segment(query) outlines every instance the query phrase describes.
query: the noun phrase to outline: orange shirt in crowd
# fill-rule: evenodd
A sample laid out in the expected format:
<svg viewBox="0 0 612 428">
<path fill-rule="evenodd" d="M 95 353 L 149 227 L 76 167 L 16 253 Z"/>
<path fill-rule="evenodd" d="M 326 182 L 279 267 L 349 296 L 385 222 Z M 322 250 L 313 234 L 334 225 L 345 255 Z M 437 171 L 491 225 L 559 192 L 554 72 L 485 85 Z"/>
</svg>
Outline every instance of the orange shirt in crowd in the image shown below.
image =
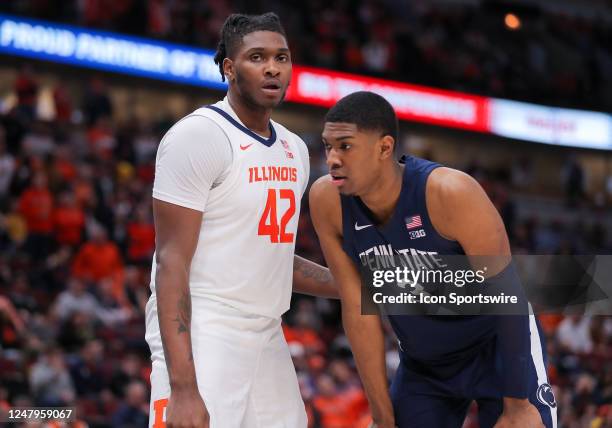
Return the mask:
<svg viewBox="0 0 612 428">
<path fill-rule="evenodd" d="M 363 415 L 369 413 L 369 405 L 366 396 L 364 392 L 361 388 L 355 386 L 348 389 L 340 393 L 340 396 L 346 401 L 349 413 L 354 421 L 359 421 Z"/>
<path fill-rule="evenodd" d="M 95 194 L 94 189 L 90 182 L 83 179 L 78 179 L 74 184 L 74 194 L 76 199 L 79 206 L 84 207 L 88 207 L 93 205 L 95 198 Z"/>
<path fill-rule="evenodd" d="M 138 260 L 147 259 L 151 257 L 154 251 L 155 245 L 155 232 L 153 224 L 141 223 L 130 223 L 127 227 L 127 233 L 129 238 L 128 257 L 132 260 Z"/>
<path fill-rule="evenodd" d="M 558 325 L 563 321 L 563 315 L 557 314 L 541 314 L 537 316 L 545 333 L 549 335 L 553 334 L 557 329 Z"/>
<path fill-rule="evenodd" d="M 38 189 L 33 187 L 24 191 L 19 200 L 19 211 L 24 216 L 29 232 L 32 233 L 47 234 L 52 232 L 53 226 L 52 216 L 53 200 L 51 193 L 45 189 Z"/>
<path fill-rule="evenodd" d="M 287 343 L 298 342 L 308 349 L 315 352 L 324 352 L 325 346 L 323 342 L 315 331 L 309 328 L 293 327 L 283 324 L 283 330 Z"/>
<path fill-rule="evenodd" d="M 53 167 L 55 171 L 59 176 L 63 180 L 67 182 L 72 182 L 76 178 L 77 174 L 77 170 L 74 164 L 69 161 L 65 159 L 59 159 L 54 162 Z"/>
<path fill-rule="evenodd" d="M 105 278 L 111 277 L 123 269 L 122 261 L 118 247 L 112 242 L 108 241 L 102 243 L 86 242 L 80 249 L 75 258 L 73 266 L 73 274 L 80 278 L 98 281 Z"/>
<path fill-rule="evenodd" d="M 314 408 L 318 411 L 321 419 L 321 424 L 322 428 L 354 428 L 355 424 L 357 421 L 349 408 L 349 404 L 343 396 L 339 395 L 334 395 L 332 396 L 318 396 L 313 401 Z"/>
<path fill-rule="evenodd" d="M 58 242 L 65 245 L 76 245 L 80 243 L 83 229 L 85 222 L 85 216 L 82 210 L 76 207 L 57 207 L 53 213 L 53 220 L 55 237 Z"/>
<path fill-rule="evenodd" d="M 119 250 L 117 246 L 112 242 L 106 241 L 101 243 L 89 242 L 85 243 L 80 249 L 75 257 L 72 268 L 74 276 L 86 280 L 99 281 L 106 278 L 112 278 L 113 282 L 113 292 L 118 302 L 123 302 L 125 298 L 123 287 L 123 265 Z"/>
</svg>

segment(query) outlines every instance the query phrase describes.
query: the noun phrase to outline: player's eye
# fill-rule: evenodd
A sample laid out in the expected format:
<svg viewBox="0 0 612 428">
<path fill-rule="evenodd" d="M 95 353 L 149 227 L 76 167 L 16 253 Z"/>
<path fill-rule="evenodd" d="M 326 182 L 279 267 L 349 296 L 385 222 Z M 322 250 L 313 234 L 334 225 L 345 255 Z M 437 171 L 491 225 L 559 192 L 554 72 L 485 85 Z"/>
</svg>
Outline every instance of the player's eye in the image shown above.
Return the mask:
<svg viewBox="0 0 612 428">
<path fill-rule="evenodd" d="M 285 54 L 284 54 L 277 56 L 277 60 L 280 62 L 288 62 L 289 60 L 289 56 Z"/>
<path fill-rule="evenodd" d="M 256 62 L 261 60 L 262 59 L 262 55 L 258 53 L 257 53 L 250 55 L 250 60 L 252 61 L 256 61 Z"/>
<path fill-rule="evenodd" d="M 323 144 L 324 146 L 325 151 L 330 151 L 332 147 L 331 146 L 330 144 L 326 143 Z"/>
<path fill-rule="evenodd" d="M 351 144 L 343 143 L 340 145 L 340 149 L 343 150 L 347 150 L 351 148 Z"/>
</svg>

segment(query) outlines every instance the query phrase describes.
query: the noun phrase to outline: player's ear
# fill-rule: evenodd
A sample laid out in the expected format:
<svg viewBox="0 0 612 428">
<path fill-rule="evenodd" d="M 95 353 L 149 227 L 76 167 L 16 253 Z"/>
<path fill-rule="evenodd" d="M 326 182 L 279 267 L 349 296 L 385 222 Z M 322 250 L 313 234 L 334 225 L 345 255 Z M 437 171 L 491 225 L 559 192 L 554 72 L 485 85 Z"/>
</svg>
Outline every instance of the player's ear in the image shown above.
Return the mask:
<svg viewBox="0 0 612 428">
<path fill-rule="evenodd" d="M 379 141 L 380 155 L 381 159 L 386 159 L 394 156 L 394 150 L 395 142 L 394 138 L 389 135 L 384 135 Z"/>
<path fill-rule="evenodd" d="M 228 58 L 224 58 L 223 63 L 223 72 L 228 82 L 233 82 L 235 78 L 235 74 L 234 65 L 232 60 Z"/>
</svg>

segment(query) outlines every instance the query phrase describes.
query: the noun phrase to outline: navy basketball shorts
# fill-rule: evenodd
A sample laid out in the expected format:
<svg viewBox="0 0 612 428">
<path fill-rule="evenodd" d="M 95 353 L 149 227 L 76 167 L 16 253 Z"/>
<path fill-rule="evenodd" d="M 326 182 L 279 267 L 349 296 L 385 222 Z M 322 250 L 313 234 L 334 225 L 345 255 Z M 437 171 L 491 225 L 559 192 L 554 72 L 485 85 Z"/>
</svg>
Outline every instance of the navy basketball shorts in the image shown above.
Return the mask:
<svg viewBox="0 0 612 428">
<path fill-rule="evenodd" d="M 479 428 L 492 428 L 502 413 L 503 405 L 502 379 L 499 368 L 499 357 L 496 352 L 495 340 L 482 348 L 478 355 L 467 362 L 455 373 L 448 377 L 435 375 L 439 368 L 431 367 L 427 370 L 404 356 L 391 386 L 391 397 L 394 409 L 397 428 L 461 428 L 472 401 L 476 401 L 478 406 Z M 545 347 L 535 317 L 530 315 L 531 346 L 531 362 L 529 372 L 529 400 L 539 411 L 546 428 L 557 428 L 557 404 L 547 377 L 545 368 L 546 360 Z"/>
</svg>

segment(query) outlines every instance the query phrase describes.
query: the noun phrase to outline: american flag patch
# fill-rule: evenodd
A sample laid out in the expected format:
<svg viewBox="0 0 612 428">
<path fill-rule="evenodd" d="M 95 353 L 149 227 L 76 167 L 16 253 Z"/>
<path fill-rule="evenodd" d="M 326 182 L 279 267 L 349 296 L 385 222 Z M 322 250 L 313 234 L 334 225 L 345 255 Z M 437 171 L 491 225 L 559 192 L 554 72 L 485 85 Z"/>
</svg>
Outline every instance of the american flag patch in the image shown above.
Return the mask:
<svg viewBox="0 0 612 428">
<path fill-rule="evenodd" d="M 414 215 L 416 216 L 408 217 L 405 219 L 406 223 L 406 226 L 408 230 L 413 229 L 418 227 L 422 227 L 422 221 L 420 215 Z"/>
</svg>

